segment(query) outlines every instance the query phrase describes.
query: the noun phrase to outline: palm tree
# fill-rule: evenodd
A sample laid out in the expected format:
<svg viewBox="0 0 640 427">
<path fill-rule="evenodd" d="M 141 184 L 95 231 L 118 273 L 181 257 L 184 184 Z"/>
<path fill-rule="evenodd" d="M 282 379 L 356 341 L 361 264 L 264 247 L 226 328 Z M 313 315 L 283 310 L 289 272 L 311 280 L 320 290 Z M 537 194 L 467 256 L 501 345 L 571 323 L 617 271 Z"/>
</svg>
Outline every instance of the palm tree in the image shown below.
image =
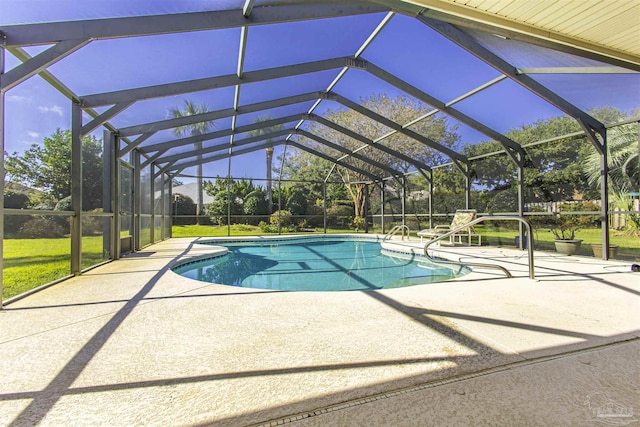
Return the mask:
<svg viewBox="0 0 640 427">
<path fill-rule="evenodd" d="M 183 109 L 176 107 L 170 110 L 170 115 L 176 118 L 191 116 L 205 113 L 211 110 L 204 104 L 197 104 L 189 100 L 185 100 Z M 193 136 L 200 135 L 205 133 L 214 126 L 213 121 L 203 121 L 195 123 L 176 127 L 174 131 L 176 135 L 181 136 L 189 133 Z M 197 185 L 196 216 L 196 223 L 200 224 L 199 216 L 203 211 L 203 195 L 202 164 L 198 164 L 196 168 Z M 203 147 L 201 141 L 194 144 L 194 148 L 197 153 L 197 159 L 201 160 L 203 155 L 199 154 Z"/>
<path fill-rule="evenodd" d="M 268 146 L 265 150 L 266 156 L 266 190 L 269 213 L 273 212 L 272 178 L 272 167 L 274 148 Z M 251 136 L 263 135 L 282 129 L 282 125 L 275 125 L 273 126 L 263 128 L 250 132 Z M 272 118 L 268 116 L 263 116 L 256 119 L 256 123 L 266 122 L 267 121 L 272 120 Z M 272 140 L 267 139 L 267 143 Z"/>
<path fill-rule="evenodd" d="M 608 129 L 607 136 L 608 163 L 609 169 L 609 188 L 615 205 L 625 211 L 634 211 L 634 201 L 629 193 L 640 190 L 640 156 L 637 126 L 633 123 Z M 584 167 L 589 183 L 600 185 L 602 178 L 600 172 L 600 154 L 594 150 L 585 159 Z M 640 215 L 629 213 L 626 218 L 628 232 L 634 235 L 640 235 Z"/>
<path fill-rule="evenodd" d="M 640 179 L 640 172 L 637 165 L 638 157 L 638 132 L 635 124 L 628 124 L 612 128 L 608 130 L 607 139 L 608 161 L 611 191 L 630 191 L 636 186 Z M 594 150 L 585 159 L 584 167 L 588 180 L 590 184 L 600 184 L 601 180 L 600 167 L 600 155 Z"/>
</svg>

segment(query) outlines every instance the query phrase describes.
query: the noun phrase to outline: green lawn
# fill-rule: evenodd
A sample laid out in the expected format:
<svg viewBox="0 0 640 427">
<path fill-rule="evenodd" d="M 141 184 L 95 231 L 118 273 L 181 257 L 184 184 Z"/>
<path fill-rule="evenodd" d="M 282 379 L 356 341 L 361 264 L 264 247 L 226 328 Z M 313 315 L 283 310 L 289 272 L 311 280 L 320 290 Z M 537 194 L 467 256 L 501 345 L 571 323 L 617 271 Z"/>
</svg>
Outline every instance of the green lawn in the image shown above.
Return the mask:
<svg viewBox="0 0 640 427">
<path fill-rule="evenodd" d="M 3 291 L 3 299 L 7 299 L 42 285 L 66 276 L 70 275 L 70 238 L 49 238 L 47 239 L 4 239 L 4 248 Z M 86 268 L 103 261 L 102 236 L 84 236 L 82 242 L 83 255 L 82 267 Z"/>
<path fill-rule="evenodd" d="M 518 235 L 517 230 L 513 230 L 501 228 L 494 228 L 490 226 L 476 226 L 476 230 L 482 235 L 482 241 L 483 245 L 501 246 L 515 246 L 514 238 Z M 612 230 L 610 234 L 610 244 L 619 245 L 618 258 L 634 260 L 640 258 L 640 238 L 628 235 Z M 581 239 L 583 240 L 579 255 L 593 256 L 590 244 L 601 244 L 601 229 L 580 229 L 576 234 L 576 239 Z M 555 251 L 553 234 L 547 229 L 542 229 L 534 232 L 535 248 L 539 250 Z"/>
</svg>

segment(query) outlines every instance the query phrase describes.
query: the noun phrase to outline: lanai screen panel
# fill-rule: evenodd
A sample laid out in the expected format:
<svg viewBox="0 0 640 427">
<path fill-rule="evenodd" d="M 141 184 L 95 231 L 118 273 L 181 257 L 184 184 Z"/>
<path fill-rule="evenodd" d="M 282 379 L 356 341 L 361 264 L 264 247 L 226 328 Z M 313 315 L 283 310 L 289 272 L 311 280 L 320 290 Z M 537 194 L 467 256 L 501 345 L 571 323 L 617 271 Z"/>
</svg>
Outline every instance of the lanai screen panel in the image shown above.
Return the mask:
<svg viewBox="0 0 640 427">
<path fill-rule="evenodd" d="M 34 7 L 33 3 L 20 0 L 3 0 L 3 15 L 0 19 L 0 24 L 18 24 L 83 20 L 109 18 L 199 12 L 212 10 L 226 10 L 241 9 L 244 4 L 244 0 L 216 0 L 215 2 L 203 1 L 163 2 L 116 2 L 109 0 L 101 0 L 89 2 L 77 2 L 73 0 L 55 0 L 55 8 L 42 8 Z"/>
<path fill-rule="evenodd" d="M 419 21 L 403 15 L 396 15 L 364 53 L 363 57 L 392 74 L 444 102 L 448 102 L 465 93 L 497 77 L 499 73 L 440 35 Z"/>
<path fill-rule="evenodd" d="M 360 15 L 258 26 L 249 28 L 247 37 L 246 58 L 244 64 L 244 70 L 249 71 L 295 64 L 353 55 L 384 16 L 383 14 Z"/>
<path fill-rule="evenodd" d="M 589 112 L 598 109 L 612 107 L 628 115 L 640 107 L 640 73 L 615 66 L 591 59 L 549 49 L 472 30 L 464 30 L 476 41 L 517 68 L 518 73 L 527 75 L 583 110 Z"/>
</svg>

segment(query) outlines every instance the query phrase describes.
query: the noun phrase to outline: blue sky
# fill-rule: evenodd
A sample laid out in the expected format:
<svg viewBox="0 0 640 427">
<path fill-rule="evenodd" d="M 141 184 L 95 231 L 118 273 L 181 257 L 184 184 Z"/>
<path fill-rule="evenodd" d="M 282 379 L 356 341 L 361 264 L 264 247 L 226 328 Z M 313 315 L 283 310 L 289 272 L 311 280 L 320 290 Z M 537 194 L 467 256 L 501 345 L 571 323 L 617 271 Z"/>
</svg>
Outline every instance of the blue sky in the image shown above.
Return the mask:
<svg viewBox="0 0 640 427">
<path fill-rule="evenodd" d="M 96 41 L 49 68 L 52 73 L 80 95 L 235 73 L 240 35 L 240 29 L 233 29 Z M 447 102 L 497 77 L 498 72 L 411 18 L 396 15 L 364 53 L 363 57 L 442 101 Z M 245 66 L 245 72 L 283 65 L 353 55 L 385 15 L 375 14 L 313 21 L 253 27 L 249 29 Z M 211 9 L 212 1 L 161 1 L 95 0 L 79 2 L 75 0 L 0 0 L 0 24 L 98 18 L 105 17 L 201 11 Z M 70 128 L 70 102 L 37 76 L 6 92 L 6 151 L 19 153 L 59 128 Z M 512 81 L 504 80 L 479 94 L 454 106 L 477 120 L 501 132 L 563 113 Z M 583 109 L 612 104 L 629 113 L 640 105 L 640 76 L 636 74 L 619 75 L 587 75 L 535 76 L 542 82 Z M 181 104 L 187 99 L 206 104 L 212 111 L 232 106 L 234 91 L 232 87 L 138 102 L 111 121 L 115 126 L 122 127 L 166 118 L 170 109 Z M 279 97 L 326 89 L 338 73 L 337 69 L 307 75 L 245 85 L 241 89 L 240 106 Z M 592 61 L 534 48 L 518 46 L 488 35 L 486 41 L 504 44 L 504 56 L 517 66 L 543 66 L 594 65 Z M 368 73 L 351 69 L 333 90 L 355 101 L 375 93 L 385 93 L 393 97 L 403 93 Z M 265 177 L 264 153 L 258 152 L 232 159 L 232 176 Z M 237 126 L 249 124 L 261 115 L 278 116 L 307 112 L 313 101 L 259 113 L 239 116 Z M 228 166 L 226 160 L 205 165 L 205 176 L 226 175 Z M 487 138 L 466 126 L 459 128 L 463 143 L 476 143 Z M 239 8 L 243 2 L 236 0 L 217 0 L 214 4 L 219 8 Z M 154 135 L 147 143 L 164 142 L 174 137 L 169 130 Z M 315 112 L 319 114 L 338 105 L 324 100 Z M 230 127 L 231 118 L 215 122 L 215 130 Z M 7 70 L 20 62 L 7 53 Z M 32 47 L 27 49 L 33 55 L 47 47 Z M 226 142 L 227 138 L 209 142 L 204 146 Z M 102 130 L 94 133 L 101 138 Z"/>
</svg>

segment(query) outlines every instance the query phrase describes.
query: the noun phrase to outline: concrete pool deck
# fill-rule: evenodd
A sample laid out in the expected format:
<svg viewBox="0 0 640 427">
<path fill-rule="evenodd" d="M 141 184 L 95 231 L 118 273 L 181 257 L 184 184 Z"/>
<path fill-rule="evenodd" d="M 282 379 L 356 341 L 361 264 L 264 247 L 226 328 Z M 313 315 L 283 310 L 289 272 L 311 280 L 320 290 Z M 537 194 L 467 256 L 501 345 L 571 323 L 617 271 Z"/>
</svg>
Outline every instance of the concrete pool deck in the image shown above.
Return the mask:
<svg viewBox="0 0 640 427">
<path fill-rule="evenodd" d="M 263 291 L 197 282 L 176 275 L 168 269 L 176 260 L 210 251 L 192 239 L 170 239 L 9 304 L 0 314 L 0 425 L 277 425 L 406 426 L 431 425 L 589 425 L 593 421 L 640 422 L 640 273 L 630 272 L 630 263 L 536 252 L 536 280 L 528 279 L 526 252 L 500 248 L 474 247 L 436 248 L 439 256 L 492 260 L 507 264 L 516 277 L 504 279 L 499 271 L 478 271 L 448 282 L 381 291 L 325 293 Z"/>
</svg>

